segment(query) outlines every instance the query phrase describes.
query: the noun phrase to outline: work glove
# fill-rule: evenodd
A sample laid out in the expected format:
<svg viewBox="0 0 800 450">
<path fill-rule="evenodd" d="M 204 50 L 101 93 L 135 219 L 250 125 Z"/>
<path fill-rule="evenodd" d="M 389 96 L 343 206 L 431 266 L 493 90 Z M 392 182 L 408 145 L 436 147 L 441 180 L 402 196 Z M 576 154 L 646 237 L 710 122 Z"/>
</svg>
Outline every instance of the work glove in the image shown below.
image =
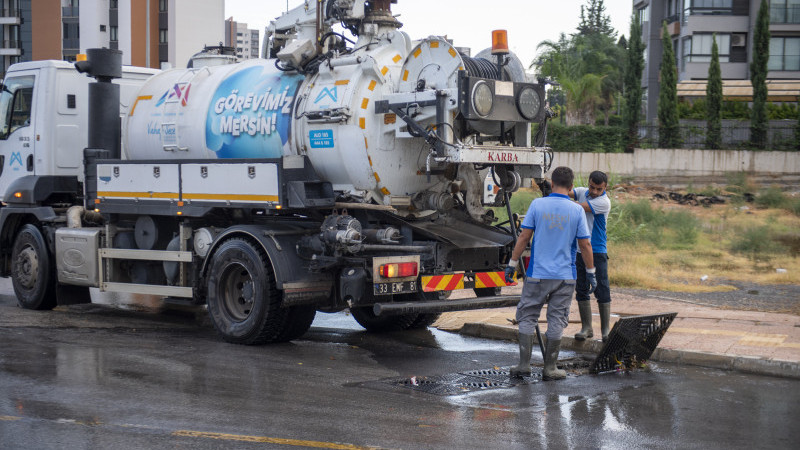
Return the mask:
<svg viewBox="0 0 800 450">
<path fill-rule="evenodd" d="M 510 260 L 505 270 L 505 281 L 510 284 L 516 282 L 515 277 L 517 271 L 517 267 L 519 262 L 520 261 Z"/>
<path fill-rule="evenodd" d="M 591 268 L 593 269 L 587 269 L 586 273 L 586 277 L 589 284 L 589 289 L 588 294 L 591 294 L 596 290 L 597 286 L 596 272 L 596 268 Z"/>
</svg>

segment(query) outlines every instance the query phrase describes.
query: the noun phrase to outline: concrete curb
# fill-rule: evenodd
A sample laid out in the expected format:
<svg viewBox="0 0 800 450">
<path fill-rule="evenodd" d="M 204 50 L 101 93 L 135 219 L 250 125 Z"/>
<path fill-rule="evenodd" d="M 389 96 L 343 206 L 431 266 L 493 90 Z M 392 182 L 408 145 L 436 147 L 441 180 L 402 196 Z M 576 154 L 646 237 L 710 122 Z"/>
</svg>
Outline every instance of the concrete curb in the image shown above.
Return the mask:
<svg viewBox="0 0 800 450">
<path fill-rule="evenodd" d="M 791 361 L 766 359 L 757 357 L 743 356 L 737 356 L 681 350 L 657 348 L 651 357 L 653 361 L 690 365 L 754 374 L 796 379 L 800 379 L 800 363 Z M 517 341 L 517 329 L 513 327 L 481 323 L 465 323 L 458 332 L 464 335 L 491 339 Z M 576 341 L 572 336 L 562 336 L 562 348 L 580 352 L 593 353 L 599 353 L 603 345 L 601 341 L 597 340 Z"/>
</svg>

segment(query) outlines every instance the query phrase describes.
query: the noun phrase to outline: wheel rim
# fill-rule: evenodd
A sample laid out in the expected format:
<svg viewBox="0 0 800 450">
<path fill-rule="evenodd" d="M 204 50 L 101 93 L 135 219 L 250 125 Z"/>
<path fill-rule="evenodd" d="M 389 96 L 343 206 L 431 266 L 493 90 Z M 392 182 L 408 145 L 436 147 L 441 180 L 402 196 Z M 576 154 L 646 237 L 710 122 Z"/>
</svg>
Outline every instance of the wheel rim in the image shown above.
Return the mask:
<svg viewBox="0 0 800 450">
<path fill-rule="evenodd" d="M 36 251 L 28 244 L 22 251 L 20 251 L 14 263 L 14 269 L 15 277 L 19 284 L 26 289 L 31 289 L 35 287 L 38 280 L 39 261 Z"/>
<path fill-rule="evenodd" d="M 251 314 L 254 304 L 255 291 L 253 278 L 247 268 L 238 263 L 231 263 L 225 267 L 222 274 L 220 286 L 221 290 L 219 293 L 223 300 L 222 304 L 227 315 L 235 320 L 240 321 L 244 320 Z"/>
</svg>

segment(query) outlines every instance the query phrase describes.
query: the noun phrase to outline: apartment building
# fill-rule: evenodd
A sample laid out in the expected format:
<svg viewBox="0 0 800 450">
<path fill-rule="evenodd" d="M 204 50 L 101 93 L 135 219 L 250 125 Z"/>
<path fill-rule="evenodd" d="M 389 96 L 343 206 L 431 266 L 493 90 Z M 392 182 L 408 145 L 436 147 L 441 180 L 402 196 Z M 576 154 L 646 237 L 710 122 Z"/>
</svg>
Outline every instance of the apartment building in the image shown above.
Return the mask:
<svg viewBox="0 0 800 450">
<path fill-rule="evenodd" d="M 238 61 L 259 57 L 259 46 L 260 32 L 256 29 L 249 29 L 247 23 L 235 22 L 232 17 L 225 20 L 225 38 L 224 45 L 228 47 L 234 48 Z"/>
<path fill-rule="evenodd" d="M 645 91 L 646 118 L 648 122 L 656 121 L 659 90 L 659 76 L 662 54 L 661 30 L 663 21 L 667 23 L 677 61 L 679 92 L 683 83 L 694 86 L 694 91 L 699 93 L 700 80 L 706 80 L 711 57 L 712 37 L 716 33 L 723 84 L 741 87 L 744 80 L 749 80 L 756 18 L 762 0 L 633 0 L 634 11 L 643 23 L 643 38 L 646 45 L 643 84 Z M 770 7 L 770 48 L 768 84 L 777 86 L 796 85 L 800 80 L 800 0 L 768 0 Z"/>
<path fill-rule="evenodd" d="M 217 45 L 224 40 L 224 0 L 0 0 L 0 26 L 2 30 L 2 44 L 0 48 L 1 68 L 3 73 L 11 64 L 22 61 L 49 59 L 75 60 L 77 54 L 85 52 L 87 48 L 107 47 L 123 50 L 123 64 L 159 68 L 168 66 L 185 67 L 190 57 L 207 45 Z"/>
</svg>

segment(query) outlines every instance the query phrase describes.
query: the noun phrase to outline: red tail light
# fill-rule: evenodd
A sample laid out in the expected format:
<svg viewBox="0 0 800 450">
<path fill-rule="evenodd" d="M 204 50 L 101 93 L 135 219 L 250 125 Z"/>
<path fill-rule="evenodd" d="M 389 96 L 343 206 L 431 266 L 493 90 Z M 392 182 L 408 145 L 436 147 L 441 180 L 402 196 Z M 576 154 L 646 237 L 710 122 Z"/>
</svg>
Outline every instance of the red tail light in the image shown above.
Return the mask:
<svg viewBox="0 0 800 450">
<path fill-rule="evenodd" d="M 400 263 L 384 264 L 379 267 L 379 273 L 382 277 L 389 278 L 393 278 L 415 276 L 418 274 L 418 264 L 415 262 L 409 262 L 405 263 Z"/>
</svg>

